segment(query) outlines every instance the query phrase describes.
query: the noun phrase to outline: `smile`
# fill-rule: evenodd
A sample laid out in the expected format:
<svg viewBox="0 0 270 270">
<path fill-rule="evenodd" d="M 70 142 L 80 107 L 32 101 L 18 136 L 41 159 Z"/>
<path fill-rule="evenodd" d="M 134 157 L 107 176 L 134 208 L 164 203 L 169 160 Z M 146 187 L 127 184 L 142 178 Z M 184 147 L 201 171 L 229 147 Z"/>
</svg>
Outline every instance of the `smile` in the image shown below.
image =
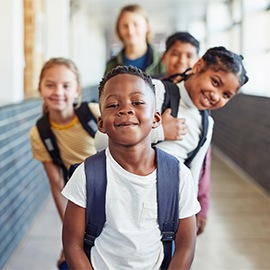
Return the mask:
<svg viewBox="0 0 270 270">
<path fill-rule="evenodd" d="M 131 127 L 139 125 L 138 124 L 131 122 L 122 122 L 119 124 L 114 125 L 117 127 Z"/>
</svg>

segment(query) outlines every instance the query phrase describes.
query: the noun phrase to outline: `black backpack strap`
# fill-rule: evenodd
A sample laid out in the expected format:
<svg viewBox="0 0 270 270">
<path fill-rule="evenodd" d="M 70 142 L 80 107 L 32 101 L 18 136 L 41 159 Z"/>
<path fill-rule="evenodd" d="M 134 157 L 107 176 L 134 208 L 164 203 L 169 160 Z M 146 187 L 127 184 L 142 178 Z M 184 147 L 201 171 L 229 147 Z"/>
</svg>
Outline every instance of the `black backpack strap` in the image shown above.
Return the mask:
<svg viewBox="0 0 270 270">
<path fill-rule="evenodd" d="M 95 134 L 97 131 L 97 120 L 96 118 L 91 111 L 87 102 L 82 102 L 80 106 L 81 107 L 76 108 L 75 111 L 76 114 L 79 119 L 80 122 L 84 128 L 90 135 L 90 136 L 94 138 Z"/>
<path fill-rule="evenodd" d="M 86 180 L 86 192 L 87 196 L 86 215 L 86 229 L 84 241 L 84 249 L 89 259 L 92 246 L 94 246 L 95 239 L 99 236 L 104 226 L 106 219 L 105 210 L 106 188 L 107 184 L 106 167 L 106 161 L 105 150 L 104 150 L 94 155 L 89 157 L 84 161 Z"/>
<path fill-rule="evenodd" d="M 52 159 L 54 164 L 59 167 L 62 171 L 65 182 L 67 182 L 68 178 L 68 171 L 64 164 L 63 163 L 61 158 L 60 153 L 56 140 L 56 138 L 51 128 L 48 117 L 48 114 L 44 114 L 37 122 L 36 125 L 39 132 L 40 137 L 50 156 Z"/>
<path fill-rule="evenodd" d="M 207 138 L 207 134 L 209 125 L 209 120 L 208 115 L 209 117 L 209 111 L 207 110 L 203 110 L 201 111 L 200 111 L 202 118 L 202 132 L 200 137 L 199 142 L 197 146 L 193 151 L 189 153 L 187 158 L 184 163 L 189 168 L 192 161 L 198 152 L 205 142 Z"/>
<path fill-rule="evenodd" d="M 177 85 L 169 81 L 164 80 L 164 82 L 162 79 L 162 83 L 163 83 L 165 88 L 165 92 L 164 101 L 162 105 L 161 112 L 162 114 L 167 108 L 171 108 L 172 112 L 171 113 L 173 117 L 177 117 L 179 105 L 180 97 L 180 93 L 179 89 Z"/>
<path fill-rule="evenodd" d="M 158 217 L 159 227 L 161 231 L 162 236 L 161 241 L 163 242 L 164 254 L 164 258 L 161 267 L 162 270 L 167 269 L 170 263 L 173 253 L 173 243 L 178 226 L 179 222 L 179 174 L 180 168 L 179 161 L 174 157 L 165 152 L 158 148 L 156 148 L 157 170 L 157 190 L 158 212 Z"/>
<path fill-rule="evenodd" d="M 171 82 L 167 80 L 162 80 L 163 83 L 165 88 L 165 95 L 164 100 L 161 111 L 163 113 L 167 108 L 171 108 L 172 109 L 172 113 L 171 113 L 173 117 L 177 117 L 179 107 L 180 97 L 180 92 L 178 86 Z M 208 118 L 209 114 L 209 110 L 204 110 L 200 111 L 202 118 L 202 132 L 200 137 L 199 142 L 196 148 L 188 154 L 188 156 L 184 163 L 189 168 L 192 161 L 198 152 L 205 142 L 206 141 L 209 123 L 209 119 Z"/>
</svg>

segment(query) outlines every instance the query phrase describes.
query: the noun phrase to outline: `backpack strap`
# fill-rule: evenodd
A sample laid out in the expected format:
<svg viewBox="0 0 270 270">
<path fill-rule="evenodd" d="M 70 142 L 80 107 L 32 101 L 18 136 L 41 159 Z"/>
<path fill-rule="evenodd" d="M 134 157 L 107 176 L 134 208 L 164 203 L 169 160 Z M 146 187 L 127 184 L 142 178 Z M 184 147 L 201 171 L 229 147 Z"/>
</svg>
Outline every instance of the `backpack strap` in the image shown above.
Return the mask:
<svg viewBox="0 0 270 270">
<path fill-rule="evenodd" d="M 66 184 L 69 178 L 70 173 L 62 161 L 59 149 L 57 143 L 56 138 L 52 130 L 49 122 L 48 113 L 39 118 L 36 124 L 39 132 L 39 134 L 41 139 L 52 159 L 54 164 L 59 167 L 62 171 L 65 182 Z M 89 108 L 88 103 L 86 102 L 82 102 L 79 108 L 75 109 L 75 112 L 79 120 L 83 127 L 90 135 L 90 136 L 94 137 L 97 130 L 97 121 L 95 117 Z"/>
<path fill-rule="evenodd" d="M 171 114 L 173 117 L 177 117 L 179 105 L 180 97 L 180 93 L 179 89 L 177 85 L 169 81 L 164 80 L 164 81 L 161 82 L 163 83 L 165 88 L 164 101 L 162 105 L 161 112 L 162 114 L 167 108 L 171 108 L 172 111 Z"/>
<path fill-rule="evenodd" d="M 173 253 L 173 244 L 175 237 L 176 232 L 178 228 L 179 220 L 179 170 L 180 172 L 179 162 L 176 158 L 172 156 L 158 148 L 154 148 L 156 149 L 157 169 L 157 190 L 158 212 L 158 217 L 159 227 L 162 235 L 161 240 L 163 242 L 164 254 L 164 258 L 161 267 L 162 270 L 167 269 L 170 263 Z"/>
<path fill-rule="evenodd" d="M 171 113 L 173 117 L 177 117 L 179 107 L 180 97 L 180 92 L 178 86 L 171 82 L 167 80 L 163 80 L 162 82 L 163 82 L 165 89 L 165 93 L 164 100 L 161 111 L 163 113 L 167 108 L 171 108 L 172 109 L 172 113 Z M 186 166 L 190 168 L 190 165 L 192 161 L 198 152 L 205 142 L 207 138 L 207 135 L 209 123 L 208 115 L 209 117 L 209 111 L 207 110 L 202 110 L 200 111 L 202 118 L 202 131 L 198 144 L 194 150 L 189 153 L 187 158 L 184 162 Z"/>
<path fill-rule="evenodd" d="M 184 163 L 185 163 L 186 166 L 190 168 L 191 163 L 194 158 L 199 151 L 201 147 L 202 147 L 206 140 L 207 139 L 207 135 L 209 123 L 209 111 L 207 110 L 201 110 L 200 113 L 202 117 L 202 130 L 198 145 L 197 146 L 194 150 L 189 153 L 187 158 Z"/>
<path fill-rule="evenodd" d="M 159 227 L 162 235 L 161 240 L 163 242 L 164 252 L 164 257 L 161 269 L 167 269 L 172 257 L 172 248 L 179 221 L 179 161 L 174 157 L 170 155 L 158 148 L 155 148 L 156 152 L 157 168 L 157 189 L 158 211 L 158 217 Z M 107 184 L 106 171 L 106 162 L 105 149 L 95 155 L 88 157 L 85 161 L 86 187 L 87 191 L 86 220 L 86 229 L 84 241 L 84 249 L 89 259 L 90 257 L 91 249 L 94 245 L 95 240 L 100 234 L 104 226 L 106 219 L 105 205 L 106 201 L 106 188 Z"/>
<path fill-rule="evenodd" d="M 65 182 L 67 182 L 68 178 L 68 171 L 64 164 L 63 163 L 60 155 L 60 151 L 57 144 L 55 135 L 51 129 L 51 128 L 48 117 L 48 113 L 44 115 L 39 119 L 38 118 L 36 125 L 39 132 L 40 137 L 49 154 L 52 159 L 54 164 L 59 167 L 62 171 Z"/>
<path fill-rule="evenodd" d="M 87 158 L 84 163 L 85 168 L 86 182 L 87 205 L 86 206 L 86 230 L 84 240 L 84 249 L 89 259 L 90 259 L 91 249 L 94 244 L 95 240 L 100 234 L 104 226 L 106 218 L 105 211 L 106 188 L 107 184 L 106 169 L 106 161 L 105 150 Z"/>
<path fill-rule="evenodd" d="M 91 111 L 87 102 L 82 102 L 80 106 L 81 107 L 76 108 L 75 111 L 76 114 L 79 120 L 83 127 L 90 135 L 90 136 L 94 138 L 95 134 L 97 131 L 97 122 L 96 118 Z"/>
</svg>

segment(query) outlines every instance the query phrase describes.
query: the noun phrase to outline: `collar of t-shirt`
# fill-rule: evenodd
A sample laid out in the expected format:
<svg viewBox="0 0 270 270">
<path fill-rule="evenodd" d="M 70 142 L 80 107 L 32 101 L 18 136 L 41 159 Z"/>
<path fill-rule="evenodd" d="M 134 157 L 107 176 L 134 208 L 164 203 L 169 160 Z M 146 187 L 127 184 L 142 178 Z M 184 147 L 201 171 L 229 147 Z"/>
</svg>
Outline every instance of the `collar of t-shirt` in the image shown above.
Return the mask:
<svg viewBox="0 0 270 270">
<path fill-rule="evenodd" d="M 176 85 L 180 88 L 179 89 L 180 93 L 181 101 L 185 103 L 187 107 L 196 108 L 196 107 L 190 97 L 185 87 L 184 82 L 185 81 L 182 81 Z"/>
<path fill-rule="evenodd" d="M 142 71 L 146 71 L 145 70 L 147 66 L 147 53 L 144 54 L 144 55 L 136 59 L 132 60 L 127 58 L 125 54 L 123 56 L 123 61 L 124 65 L 128 66 L 131 65 L 136 67 L 142 70 Z"/>
</svg>

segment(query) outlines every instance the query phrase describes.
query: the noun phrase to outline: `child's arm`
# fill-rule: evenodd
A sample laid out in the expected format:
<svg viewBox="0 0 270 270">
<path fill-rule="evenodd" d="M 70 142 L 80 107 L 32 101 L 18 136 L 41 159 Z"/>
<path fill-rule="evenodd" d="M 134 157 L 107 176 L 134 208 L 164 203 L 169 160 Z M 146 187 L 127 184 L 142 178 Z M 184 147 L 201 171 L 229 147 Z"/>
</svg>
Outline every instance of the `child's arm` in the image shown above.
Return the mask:
<svg viewBox="0 0 270 270">
<path fill-rule="evenodd" d="M 210 200 L 211 182 L 211 146 L 210 146 L 206 155 L 205 166 L 205 168 L 202 168 L 201 171 L 199 180 L 198 193 L 198 200 L 201 206 L 201 209 L 199 213 L 198 212 L 196 216 L 197 222 L 197 235 L 198 235 L 204 232 L 205 227 L 207 220 L 207 215 L 209 207 Z"/>
<path fill-rule="evenodd" d="M 195 216 L 190 216 L 192 217 L 185 218 L 180 220 L 177 233 L 176 232 L 175 245 L 175 251 L 168 269 L 179 269 L 183 270 L 186 269 L 190 269 L 194 256 L 196 240 L 196 223 Z"/>
<path fill-rule="evenodd" d="M 91 270 L 93 269 L 88 258 L 87 257 L 84 251 L 84 245 L 85 223 L 86 223 L 85 218 L 85 209 L 75 204 L 70 201 L 68 201 L 63 223 L 63 227 L 62 238 L 65 257 L 68 263 L 70 269 L 87 269 Z"/>
<path fill-rule="evenodd" d="M 43 165 L 49 180 L 50 185 L 53 198 L 60 216 L 61 220 L 63 220 L 64 216 L 65 209 L 66 207 L 67 201 L 61 194 L 61 192 L 64 186 L 64 179 L 59 168 L 52 162 L 43 162 Z"/>
</svg>

